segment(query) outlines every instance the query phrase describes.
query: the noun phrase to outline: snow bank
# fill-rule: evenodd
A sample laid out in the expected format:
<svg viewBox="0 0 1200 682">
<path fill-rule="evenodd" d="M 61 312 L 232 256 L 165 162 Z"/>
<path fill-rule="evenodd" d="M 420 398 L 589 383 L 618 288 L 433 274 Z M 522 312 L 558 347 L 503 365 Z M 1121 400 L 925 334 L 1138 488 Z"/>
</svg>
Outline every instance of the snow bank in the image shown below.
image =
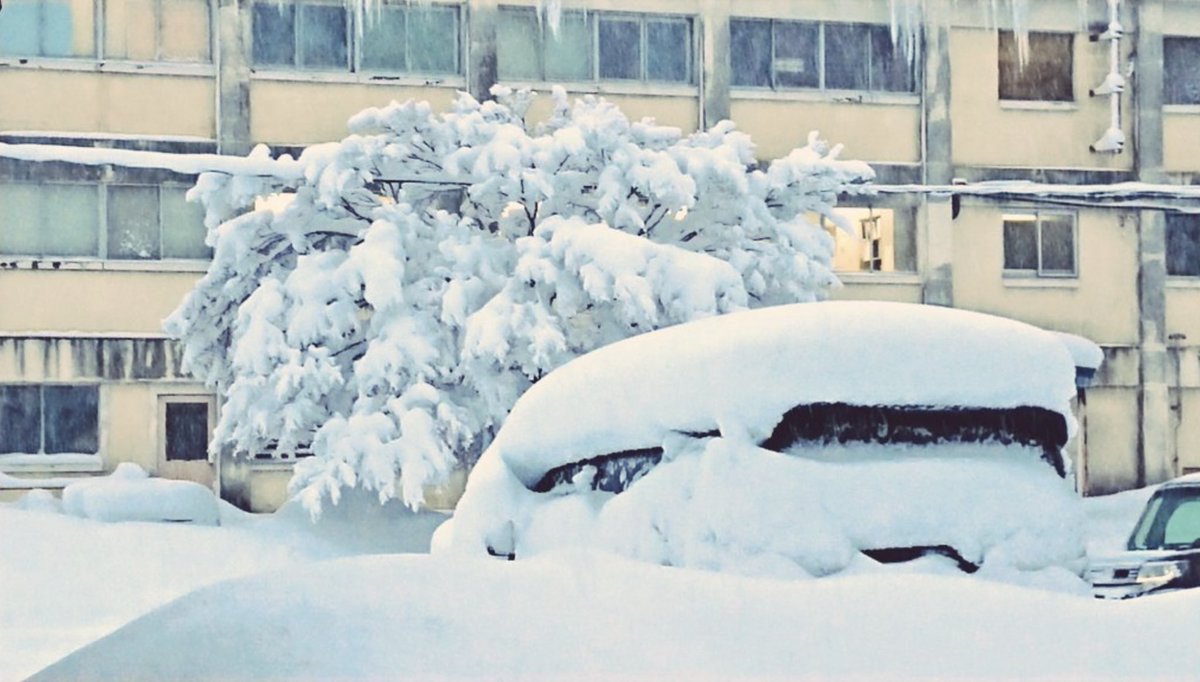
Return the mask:
<svg viewBox="0 0 1200 682">
<path fill-rule="evenodd" d="M 74 482 L 63 489 L 62 503 L 63 511 L 71 515 L 107 522 L 130 521 L 165 521 L 215 525 L 219 524 L 219 510 L 217 500 L 210 489 L 195 482 L 152 478 L 136 464 L 121 463 L 111 475 Z"/>
<path fill-rule="evenodd" d="M 416 557 L 375 557 L 329 562 L 225 583 L 193 593 L 75 653 L 39 674 L 34 680 L 180 679 L 647 680 L 969 680 L 1132 680 L 1193 678 L 1200 665 L 1194 627 L 1200 592 L 1181 593 L 1127 603 L 1111 603 L 947 576 L 897 574 L 841 577 L 818 582 L 760 580 L 676 570 L 574 552 L 520 563 Z"/>
<path fill-rule="evenodd" d="M 827 302 L 774 307 L 732 314 L 660 330 L 615 343 L 570 362 L 539 381 L 517 402 L 491 448 L 523 483 L 531 484 L 553 467 L 592 456 L 660 445 L 670 433 L 720 430 L 727 438 L 739 432 L 761 442 L 788 409 L 803 404 L 840 402 L 855 405 L 1004 408 L 1031 406 L 1058 412 L 1072 425 L 1069 401 L 1074 395 L 1074 363 L 1063 345 L 1054 335 L 1018 321 L 961 310 L 930 306 L 877 302 Z"/>
<path fill-rule="evenodd" d="M 1076 367 L 1091 369 L 1097 369 L 1102 364 L 1104 357 L 1103 350 L 1095 343 L 1087 338 L 1063 332 L 1051 332 L 1067 347 Z"/>
</svg>

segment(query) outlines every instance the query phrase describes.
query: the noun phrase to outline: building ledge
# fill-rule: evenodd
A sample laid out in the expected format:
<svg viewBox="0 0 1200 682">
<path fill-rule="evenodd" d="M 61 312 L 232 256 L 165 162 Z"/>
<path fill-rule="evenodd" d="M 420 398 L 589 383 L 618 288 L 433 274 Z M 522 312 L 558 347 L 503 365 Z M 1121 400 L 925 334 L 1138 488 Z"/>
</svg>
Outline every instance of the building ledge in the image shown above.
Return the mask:
<svg viewBox="0 0 1200 682">
<path fill-rule="evenodd" d="M 23 69 L 41 71 L 60 71 L 188 77 L 216 78 L 216 69 L 212 63 L 141 62 L 118 60 L 99 60 L 88 58 L 2 57 L 0 61 L 0 68 Z"/>
<path fill-rule="evenodd" d="M 917 107 L 920 103 L 920 96 L 915 93 L 901 93 L 870 91 L 842 90 L 826 90 L 782 89 L 735 87 L 731 90 L 731 101 L 780 101 L 843 104 L 854 104 Z"/>
<path fill-rule="evenodd" d="M 835 271 L 835 274 L 843 284 L 849 286 L 856 285 L 913 286 L 922 284 L 922 280 L 919 274 L 908 272 L 855 272 Z"/>
<path fill-rule="evenodd" d="M 1193 277 L 1181 276 L 1167 276 L 1166 285 L 1168 289 L 1194 290 L 1200 290 L 1200 276 Z"/>
<path fill-rule="evenodd" d="M 1056 112 L 1067 113 L 1079 111 L 1079 105 L 1075 102 L 1011 100 L 999 100 L 999 105 L 1002 110 L 1046 112 Z"/>
<path fill-rule="evenodd" d="M 210 261 L 177 259 L 134 261 L 60 257 L 35 258 L 16 256 L 0 256 L 0 271 L 9 270 L 60 271 L 107 271 L 130 272 L 176 272 L 201 274 L 207 271 Z"/>
<path fill-rule="evenodd" d="M 1078 276 L 1066 277 L 1040 277 L 1032 275 L 1028 276 L 1004 274 L 1002 280 L 1005 287 L 1037 289 L 1078 289 L 1080 285 Z"/>
<path fill-rule="evenodd" d="M 251 70 L 251 83 L 267 81 L 332 84 L 351 84 L 374 85 L 393 87 L 401 86 L 416 87 L 440 87 L 461 90 L 467 87 L 466 80 L 462 75 L 446 76 L 423 76 L 408 74 L 359 73 L 346 71 L 314 71 L 271 69 Z"/>
<path fill-rule="evenodd" d="M 61 454 L 55 455 L 33 454 L 0 454 L 0 472 L 26 474 L 87 474 L 98 473 L 103 470 L 103 460 L 99 455 L 81 454 Z"/>
</svg>

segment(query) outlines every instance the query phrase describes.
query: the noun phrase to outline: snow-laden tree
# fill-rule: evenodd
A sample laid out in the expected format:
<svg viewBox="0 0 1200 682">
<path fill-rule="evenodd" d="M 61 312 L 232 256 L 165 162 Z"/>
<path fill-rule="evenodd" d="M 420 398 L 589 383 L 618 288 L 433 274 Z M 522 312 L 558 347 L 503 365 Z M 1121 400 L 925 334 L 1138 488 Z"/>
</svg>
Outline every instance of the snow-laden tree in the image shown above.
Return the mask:
<svg viewBox="0 0 1200 682">
<path fill-rule="evenodd" d="M 572 103 L 557 89 L 549 120 L 532 127 L 524 119 L 533 94 L 496 88 L 496 101 L 479 102 L 463 94 L 446 114 L 414 101 L 365 110 L 352 118 L 344 141 L 308 148 L 298 160 L 303 176 L 203 174 L 192 194 L 206 202 L 214 258 L 207 274 L 166 324 L 184 344 L 184 367 L 218 391 L 225 401 L 212 445 L 244 453 L 311 448 L 316 456 L 299 461 L 293 483 L 313 510 L 344 486 L 360 486 L 417 505 L 423 488 L 479 454 L 519 395 L 542 375 L 581 353 L 635 333 L 742 308 L 816 299 L 838 282 L 831 271 L 833 240 L 817 220 L 831 214 L 838 192 L 862 190 L 874 175 L 865 163 L 842 161 L 813 135 L 806 145 L 760 170 L 749 138 L 728 121 L 689 136 L 651 121 L 631 122 L 610 102 L 589 96 Z"/>
</svg>

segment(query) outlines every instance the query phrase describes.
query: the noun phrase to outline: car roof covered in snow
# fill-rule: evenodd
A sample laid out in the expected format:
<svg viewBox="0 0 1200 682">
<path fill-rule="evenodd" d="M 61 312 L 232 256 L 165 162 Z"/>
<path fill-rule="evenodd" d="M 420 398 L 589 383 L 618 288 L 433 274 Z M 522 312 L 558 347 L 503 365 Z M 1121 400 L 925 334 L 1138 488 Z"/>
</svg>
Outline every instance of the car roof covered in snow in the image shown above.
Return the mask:
<svg viewBox="0 0 1200 682">
<path fill-rule="evenodd" d="M 1010 319 L 951 308 L 886 302 L 823 302 L 772 307 L 709 318 L 644 334 L 606 346 L 565 364 L 536 383 L 517 402 L 492 446 L 519 478 L 529 484 L 547 470 L 586 457 L 660 445 L 671 433 L 701 433 L 719 429 L 725 438 L 764 439 L 786 411 L 802 404 L 843 403 L 851 405 L 997 408 L 1038 407 L 1060 413 L 1073 426 L 1069 403 L 1075 392 L 1075 362 L 1066 345 L 1052 333 Z"/>
</svg>

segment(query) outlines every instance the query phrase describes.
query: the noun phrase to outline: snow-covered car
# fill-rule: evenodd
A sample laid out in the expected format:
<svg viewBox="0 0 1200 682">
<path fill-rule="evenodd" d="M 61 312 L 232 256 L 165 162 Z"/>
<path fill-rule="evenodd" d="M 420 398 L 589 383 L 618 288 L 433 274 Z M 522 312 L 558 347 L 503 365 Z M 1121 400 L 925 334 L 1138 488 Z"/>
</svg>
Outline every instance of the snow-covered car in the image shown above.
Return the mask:
<svg viewBox="0 0 1200 682">
<path fill-rule="evenodd" d="M 1126 551 L 1118 555 L 1094 560 L 1089 567 L 1088 574 L 1096 598 L 1121 599 L 1200 586 L 1200 474 L 1193 474 L 1169 482 L 1158 488 L 1150 498 L 1126 545 Z"/>
<path fill-rule="evenodd" d="M 1071 411 L 1080 343 L 1013 320 L 955 309 L 883 302 L 829 302 L 773 307 L 703 319 L 620 341 L 573 360 L 546 376 L 523 395 L 473 471 L 453 519 L 439 531 L 434 548 L 517 557 L 562 547 L 597 547 L 659 564 L 781 576 L 827 575 L 852 567 L 939 555 L 927 560 L 970 570 L 1034 570 L 1061 566 L 1078 575 L 1084 568 L 1081 505 L 1062 452 L 1076 425 Z"/>
</svg>

